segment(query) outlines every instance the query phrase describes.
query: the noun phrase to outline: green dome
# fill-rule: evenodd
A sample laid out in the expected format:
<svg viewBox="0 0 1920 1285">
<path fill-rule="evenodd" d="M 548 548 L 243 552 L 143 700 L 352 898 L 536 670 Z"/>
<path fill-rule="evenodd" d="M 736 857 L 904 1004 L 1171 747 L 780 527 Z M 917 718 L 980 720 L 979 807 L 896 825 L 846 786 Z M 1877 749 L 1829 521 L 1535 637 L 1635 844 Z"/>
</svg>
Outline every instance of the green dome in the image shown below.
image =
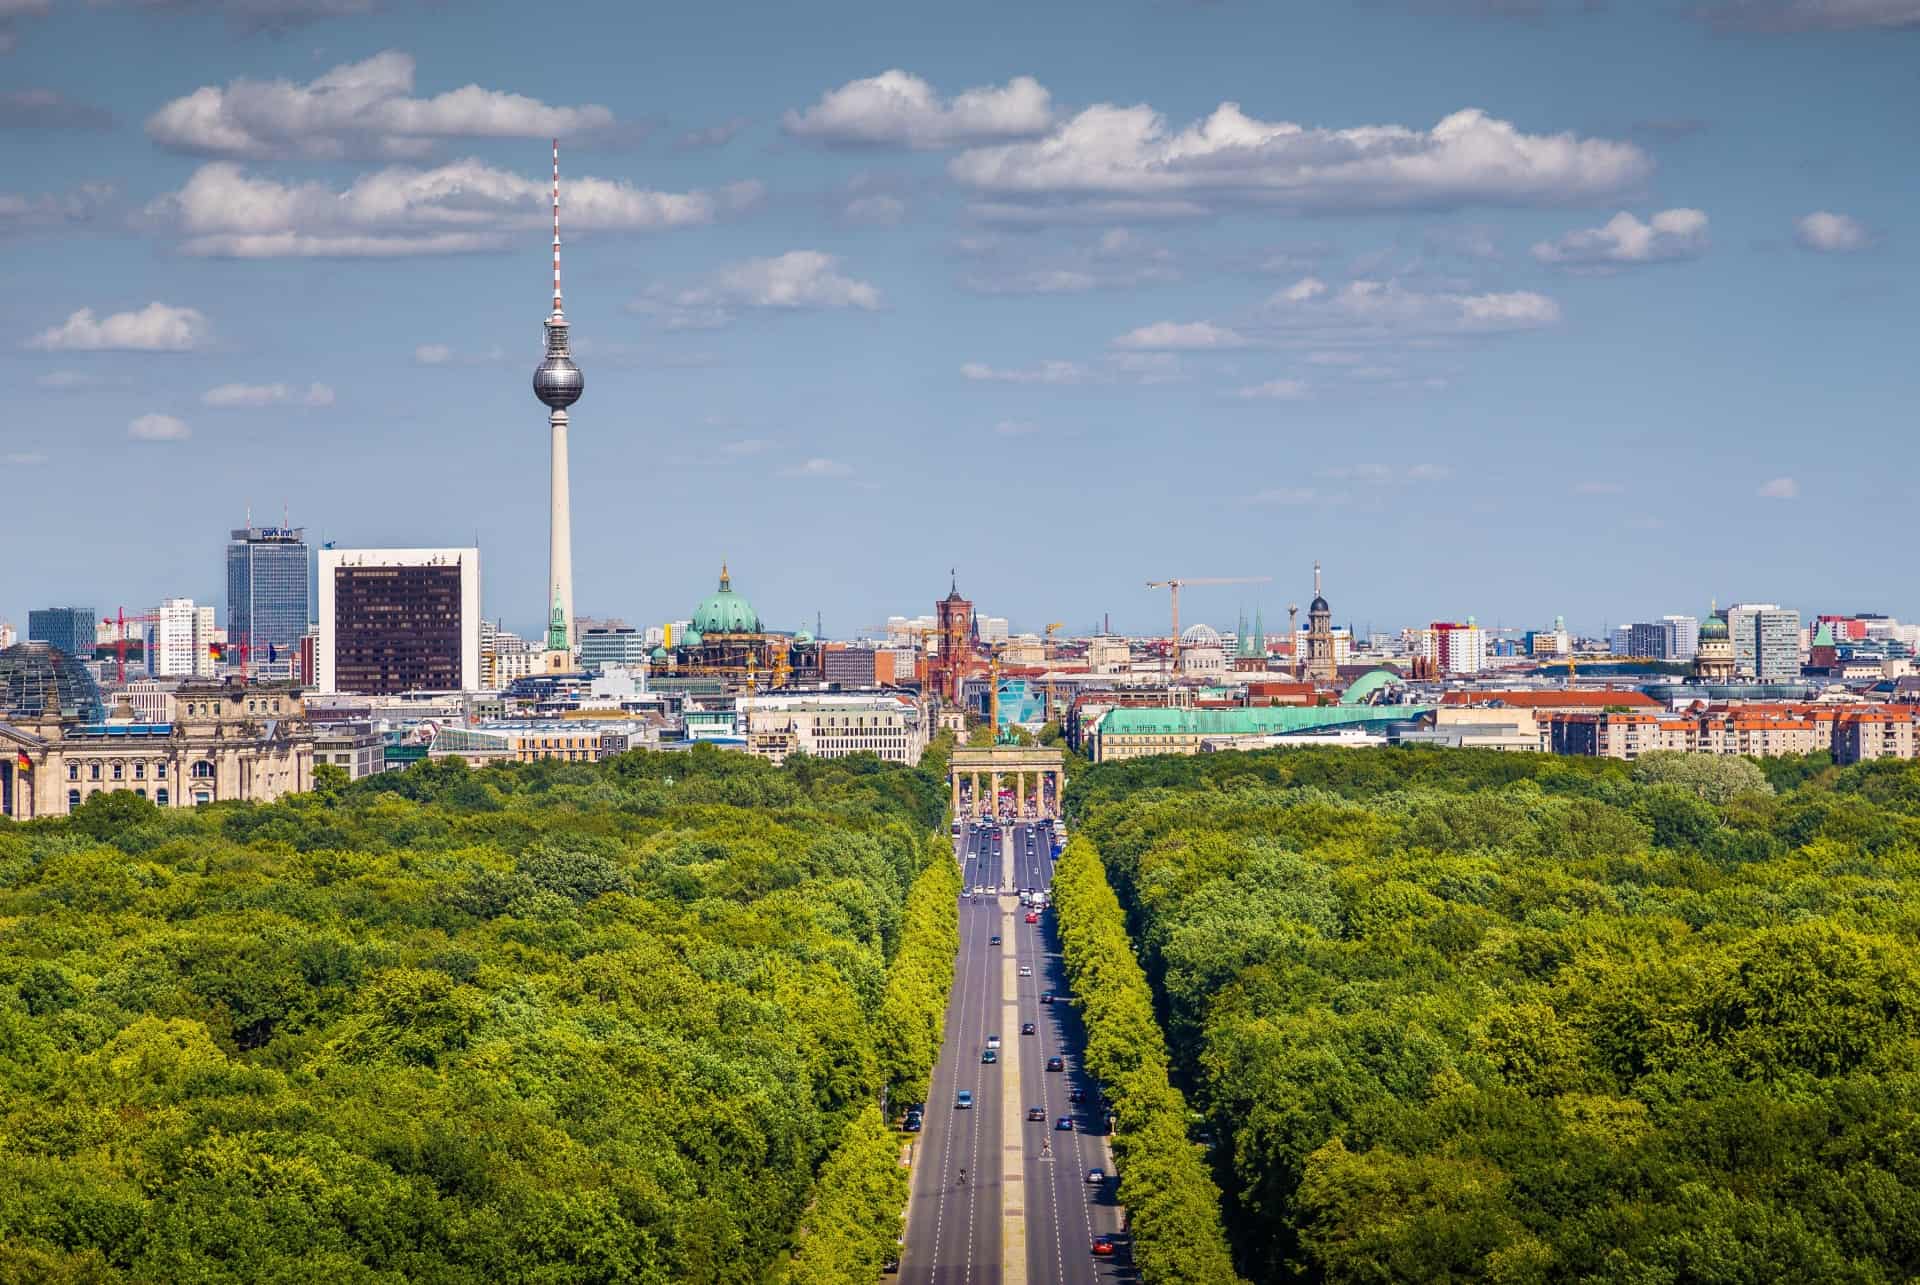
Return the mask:
<svg viewBox="0 0 1920 1285">
<path fill-rule="evenodd" d="M 669 654 L 664 646 L 657 646 L 650 652 L 650 658 L 657 661 L 663 661 L 669 659 Z"/>
<path fill-rule="evenodd" d="M 679 646 L 698 646 L 703 642 L 702 633 L 697 629 L 690 628 L 683 633 Z"/>
<path fill-rule="evenodd" d="M 692 629 L 701 633 L 743 633 L 756 634 L 761 632 L 760 620 L 750 603 L 732 590 L 729 573 L 723 564 L 717 592 L 703 600 L 692 616 Z"/>
<path fill-rule="evenodd" d="M 1723 639 L 1729 636 L 1728 626 L 1725 619 L 1716 614 L 1710 614 L 1708 618 L 1701 624 L 1698 637 L 1702 639 Z"/>
<path fill-rule="evenodd" d="M 807 645 L 814 642 L 814 638 L 810 632 L 803 629 L 795 633 L 792 640 L 795 645 Z"/>
</svg>

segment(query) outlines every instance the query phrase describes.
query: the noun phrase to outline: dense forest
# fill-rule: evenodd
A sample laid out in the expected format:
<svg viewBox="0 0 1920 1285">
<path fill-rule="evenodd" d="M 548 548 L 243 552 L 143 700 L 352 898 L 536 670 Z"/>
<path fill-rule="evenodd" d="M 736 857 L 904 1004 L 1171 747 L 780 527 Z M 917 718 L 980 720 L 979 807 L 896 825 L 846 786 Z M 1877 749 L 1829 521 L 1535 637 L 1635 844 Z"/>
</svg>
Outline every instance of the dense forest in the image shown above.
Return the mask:
<svg viewBox="0 0 1920 1285">
<path fill-rule="evenodd" d="M 0 1281 L 762 1282 L 873 1279 L 896 1234 L 906 1183 L 877 1105 L 883 1092 L 923 1094 L 954 950 L 955 868 L 937 826 L 946 791 L 928 775 L 863 759 L 772 767 L 742 754 L 703 752 L 469 770 L 439 762 L 279 802 L 164 812 L 128 794 L 97 796 L 69 820 L 0 826 Z"/>
<path fill-rule="evenodd" d="M 1653 754 L 1633 764 L 1461 751 L 1310 750 L 1143 760 L 1094 768 L 1078 779 L 1071 804 L 1119 897 L 1172 1049 L 1174 1078 L 1204 1118 L 1239 1272 L 1256 1281 L 1742 1282 L 1914 1280 L 1920 1264 L 1920 765 L 1890 762 L 1837 770 L 1820 758 L 1769 762 Z"/>
</svg>

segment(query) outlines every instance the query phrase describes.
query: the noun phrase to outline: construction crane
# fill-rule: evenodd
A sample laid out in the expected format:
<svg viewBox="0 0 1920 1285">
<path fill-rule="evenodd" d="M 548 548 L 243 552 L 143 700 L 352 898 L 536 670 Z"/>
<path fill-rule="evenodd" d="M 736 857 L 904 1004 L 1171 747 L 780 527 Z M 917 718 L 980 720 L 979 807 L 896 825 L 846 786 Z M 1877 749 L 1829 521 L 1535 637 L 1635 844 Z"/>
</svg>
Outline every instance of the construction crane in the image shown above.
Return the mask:
<svg viewBox="0 0 1920 1285">
<path fill-rule="evenodd" d="M 1180 590 L 1186 586 L 1211 586 L 1268 583 L 1272 580 L 1271 576 L 1251 577 L 1185 577 L 1145 582 L 1148 588 L 1166 588 L 1170 589 L 1172 631 L 1171 644 L 1171 668 L 1175 677 L 1180 676 Z"/>
<path fill-rule="evenodd" d="M 1051 719 L 1055 716 L 1058 699 L 1056 677 L 1052 667 L 1052 662 L 1055 658 L 1051 653 L 1051 648 L 1055 634 L 1063 627 L 1065 622 L 1053 622 L 1046 625 L 1044 632 L 1046 643 L 1042 656 L 1048 663 L 1048 677 L 1045 700 L 1046 715 Z"/>
<path fill-rule="evenodd" d="M 116 678 L 117 686 L 124 688 L 126 684 L 126 672 L 125 665 L 127 645 L 126 628 L 127 623 L 142 624 L 158 623 L 159 615 L 151 613 L 128 616 L 123 607 L 116 610 L 116 617 L 102 618 L 101 625 L 114 627 L 114 646 L 116 662 Z M 143 640 L 141 653 L 146 654 L 146 646 Z M 148 661 L 150 666 L 153 659 L 149 656 Z"/>
</svg>

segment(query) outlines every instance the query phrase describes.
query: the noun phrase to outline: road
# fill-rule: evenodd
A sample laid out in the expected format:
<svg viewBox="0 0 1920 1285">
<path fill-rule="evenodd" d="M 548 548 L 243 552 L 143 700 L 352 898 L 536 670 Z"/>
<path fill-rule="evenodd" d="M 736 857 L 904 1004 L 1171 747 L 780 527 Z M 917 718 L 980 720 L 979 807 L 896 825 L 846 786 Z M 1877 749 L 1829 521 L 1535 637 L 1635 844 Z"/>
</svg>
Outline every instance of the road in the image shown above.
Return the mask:
<svg viewBox="0 0 1920 1285">
<path fill-rule="evenodd" d="M 915 1152 L 906 1244 L 902 1254 L 901 1280 L 918 1285 L 985 1285 L 1002 1282 L 1073 1283 L 1132 1279 L 1112 1177 L 1099 1185 L 1085 1182 L 1090 1167 L 1111 1171 L 1105 1115 L 1082 1064 L 1084 1036 L 1077 1009 L 1064 999 L 1069 990 L 1048 911 L 1029 926 L 1016 894 L 1022 889 L 1047 889 L 1052 879 L 1051 827 L 1028 822 L 989 833 L 967 830 L 956 843 L 966 889 L 997 887 L 1003 896 L 965 895 L 959 907 L 960 947 L 946 1018 L 945 1038 Z M 1094 1235 L 1116 1235 L 1120 1252 L 1112 1259 L 1093 1257 L 1088 1250 Z M 997 1063 L 980 1060 L 990 1035 L 1002 1036 Z M 956 1093 L 964 1089 L 975 1095 L 972 1109 L 955 1109 Z M 1065 1071 L 1047 1072 L 1046 1060 L 1061 1056 Z M 1061 1116 L 1073 1119 L 1071 1132 L 1055 1128 Z M 1041 1004 L 1044 991 L 1063 997 L 1059 1003 Z M 1043 1111 L 1043 1121 L 1027 1121 L 1031 1106 Z M 1020 1035 L 1023 1023 L 1033 1023 L 1035 1034 Z"/>
</svg>

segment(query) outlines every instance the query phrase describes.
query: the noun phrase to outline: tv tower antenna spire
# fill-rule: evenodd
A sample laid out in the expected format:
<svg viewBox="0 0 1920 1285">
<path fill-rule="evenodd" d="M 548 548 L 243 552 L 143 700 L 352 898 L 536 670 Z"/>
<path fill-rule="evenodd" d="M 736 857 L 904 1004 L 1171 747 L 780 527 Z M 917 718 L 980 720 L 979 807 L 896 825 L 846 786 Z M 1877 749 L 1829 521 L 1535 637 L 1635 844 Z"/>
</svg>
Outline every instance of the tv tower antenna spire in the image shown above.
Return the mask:
<svg viewBox="0 0 1920 1285">
<path fill-rule="evenodd" d="M 552 648 L 570 651 L 574 640 L 574 603 L 571 567 L 570 505 L 567 440 L 568 410 L 584 391 L 584 377 L 570 356 L 570 330 L 563 311 L 560 266 L 561 243 L 558 144 L 553 140 L 553 291 L 551 312 L 545 323 L 545 357 L 534 373 L 533 386 L 537 399 L 549 408 L 551 467 L 549 584 L 552 588 L 553 615 L 557 617 Z"/>
</svg>

